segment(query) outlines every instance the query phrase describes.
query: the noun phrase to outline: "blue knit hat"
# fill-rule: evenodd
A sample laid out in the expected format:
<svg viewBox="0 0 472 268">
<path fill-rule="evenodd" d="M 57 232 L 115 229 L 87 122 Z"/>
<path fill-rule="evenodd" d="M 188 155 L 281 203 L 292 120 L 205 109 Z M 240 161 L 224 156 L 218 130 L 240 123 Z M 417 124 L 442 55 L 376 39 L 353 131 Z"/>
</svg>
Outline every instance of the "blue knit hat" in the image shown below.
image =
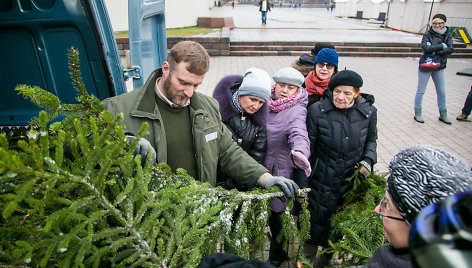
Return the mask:
<svg viewBox="0 0 472 268">
<path fill-rule="evenodd" d="M 322 48 L 318 53 L 315 59 L 314 64 L 315 64 L 318 62 L 326 62 L 333 65 L 337 68 L 338 68 L 338 54 L 334 49 L 328 48 Z"/>
</svg>

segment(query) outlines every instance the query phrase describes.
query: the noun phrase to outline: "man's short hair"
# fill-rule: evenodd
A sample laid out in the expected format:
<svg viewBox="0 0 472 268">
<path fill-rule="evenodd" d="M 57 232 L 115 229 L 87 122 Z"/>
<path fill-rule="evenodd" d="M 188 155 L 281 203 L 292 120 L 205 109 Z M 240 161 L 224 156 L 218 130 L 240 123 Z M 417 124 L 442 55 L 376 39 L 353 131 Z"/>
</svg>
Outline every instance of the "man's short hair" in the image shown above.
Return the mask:
<svg viewBox="0 0 472 268">
<path fill-rule="evenodd" d="M 199 75 L 204 75 L 208 71 L 209 67 L 209 56 L 207 52 L 204 47 L 200 44 L 196 42 L 192 41 L 181 41 L 173 46 L 169 52 L 167 58 L 167 62 L 169 62 L 170 67 L 171 71 L 177 63 L 186 62 L 190 63 L 187 69 L 191 73 Z"/>
</svg>

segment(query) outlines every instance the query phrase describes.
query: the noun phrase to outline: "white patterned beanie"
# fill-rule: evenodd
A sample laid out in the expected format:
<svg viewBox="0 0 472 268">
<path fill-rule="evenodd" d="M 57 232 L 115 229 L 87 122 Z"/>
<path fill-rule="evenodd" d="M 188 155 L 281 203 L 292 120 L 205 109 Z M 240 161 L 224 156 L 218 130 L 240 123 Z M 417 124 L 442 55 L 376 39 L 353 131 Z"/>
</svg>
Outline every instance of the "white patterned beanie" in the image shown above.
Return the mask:
<svg viewBox="0 0 472 268">
<path fill-rule="evenodd" d="M 472 188 L 472 174 L 471 167 L 463 160 L 440 149 L 431 146 L 423 145 L 418 145 L 407 148 L 398 153 L 391 161 L 389 165 L 389 170 L 390 174 L 387 180 L 387 191 L 401 215 L 409 225 L 413 222 L 418 212 L 428 205 L 455 194 Z"/>
</svg>

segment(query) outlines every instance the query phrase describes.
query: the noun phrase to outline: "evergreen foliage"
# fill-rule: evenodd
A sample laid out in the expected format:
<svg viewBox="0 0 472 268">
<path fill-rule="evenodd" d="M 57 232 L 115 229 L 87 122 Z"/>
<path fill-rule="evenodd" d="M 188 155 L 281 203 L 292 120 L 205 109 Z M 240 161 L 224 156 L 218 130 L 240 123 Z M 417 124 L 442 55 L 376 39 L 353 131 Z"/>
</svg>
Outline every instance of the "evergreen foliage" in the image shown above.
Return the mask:
<svg viewBox="0 0 472 268">
<path fill-rule="evenodd" d="M 44 267 L 56 266 L 65 267 L 104 267 L 113 266 L 152 267 L 195 267 L 202 257 L 219 250 L 220 245 L 233 244 L 234 253 L 247 258 L 263 255 L 267 221 L 270 211 L 267 204 L 272 198 L 284 195 L 277 187 L 266 190 L 258 189 L 248 192 L 229 191 L 196 181 L 180 168 L 174 175 L 166 164 L 151 165 L 151 158 L 142 168 L 139 156 L 133 158 L 133 150 L 137 144 L 138 139 L 128 142 L 123 132 L 124 126 L 120 125 L 122 114 L 113 118 L 103 107 L 96 97 L 87 94 L 80 75 L 78 51 L 72 48 L 69 53 L 69 65 L 79 104 L 62 104 L 56 96 L 36 87 L 21 85 L 15 89 L 49 112 L 42 111 L 33 123 L 37 126 L 28 132 L 26 137 L 17 142 L 18 149 L 13 149 L 5 135 L 0 135 L 0 207 L 2 214 L 0 221 L 0 261 L 1 265 Z M 281 234 L 287 245 L 292 243 L 296 237 L 302 242 L 308 235 L 310 217 L 304 204 L 301 231 L 297 230 L 289 213 L 284 214 L 284 228 Z M 65 120 L 48 125 L 49 121 L 61 114 L 69 115 Z M 137 134 L 140 138 L 148 132 L 145 123 Z"/>
<path fill-rule="evenodd" d="M 329 240 L 330 247 L 326 252 L 332 252 L 337 260 L 342 262 L 343 267 L 354 265 L 364 265 L 371 257 L 376 248 L 386 243 L 383 233 L 383 225 L 378 215 L 373 211 L 385 194 L 385 174 L 380 175 L 373 173 L 365 179 L 359 178 L 358 171 L 351 177 L 346 180 L 353 181 L 353 188 L 344 195 L 345 202 L 343 208 L 338 211 L 332 218 L 332 223 L 333 229 Z"/>
</svg>

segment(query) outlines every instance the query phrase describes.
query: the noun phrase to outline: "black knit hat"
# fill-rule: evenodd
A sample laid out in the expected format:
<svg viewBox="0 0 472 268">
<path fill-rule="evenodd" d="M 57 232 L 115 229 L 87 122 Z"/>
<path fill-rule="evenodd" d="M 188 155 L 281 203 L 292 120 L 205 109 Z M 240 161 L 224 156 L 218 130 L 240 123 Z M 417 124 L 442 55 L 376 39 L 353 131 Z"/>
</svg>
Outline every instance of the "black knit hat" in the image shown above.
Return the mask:
<svg viewBox="0 0 472 268">
<path fill-rule="evenodd" d="M 408 224 L 412 224 L 418 212 L 428 205 L 436 202 L 444 198 L 472 188 L 472 173 L 471 168 L 465 161 L 438 148 L 424 145 L 410 147 L 403 150 L 392 159 L 389 165 L 389 171 L 390 175 L 387 180 L 387 191 L 390 196 L 393 203 L 397 208 L 400 214 Z"/>
<path fill-rule="evenodd" d="M 432 20 L 436 19 L 437 18 L 438 18 L 444 21 L 444 24 L 447 20 L 447 19 L 445 15 L 443 14 L 438 14 L 434 15 Z"/>
<path fill-rule="evenodd" d="M 357 73 L 351 70 L 342 70 L 332 76 L 328 84 L 329 89 L 332 90 L 338 86 L 342 85 L 351 86 L 358 88 L 360 88 L 363 84 L 363 80 L 361 76 Z"/>
<path fill-rule="evenodd" d="M 334 45 L 330 44 L 332 43 L 324 42 L 318 42 L 318 44 L 317 42 L 312 50 L 311 48 L 311 54 L 316 57 L 316 56 L 320 50 L 322 50 L 324 48 L 328 48 L 335 49 Z"/>
</svg>

